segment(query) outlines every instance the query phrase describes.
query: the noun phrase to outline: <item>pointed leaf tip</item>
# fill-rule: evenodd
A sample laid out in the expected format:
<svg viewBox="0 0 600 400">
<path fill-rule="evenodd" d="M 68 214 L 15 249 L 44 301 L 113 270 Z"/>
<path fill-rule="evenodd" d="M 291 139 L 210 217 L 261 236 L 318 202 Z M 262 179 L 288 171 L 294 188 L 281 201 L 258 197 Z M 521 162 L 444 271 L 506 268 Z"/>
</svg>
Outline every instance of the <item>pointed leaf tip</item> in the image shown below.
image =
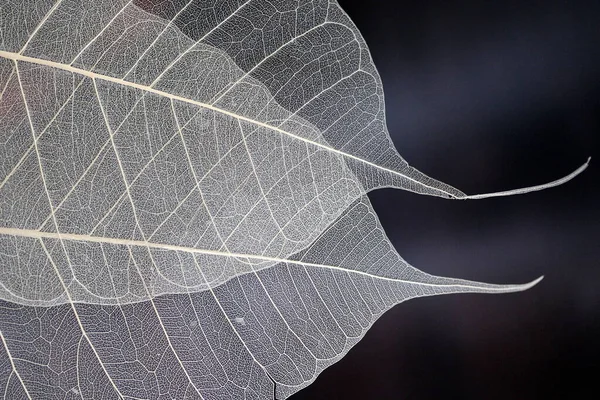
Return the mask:
<svg viewBox="0 0 600 400">
<path fill-rule="evenodd" d="M 493 197 L 500 197 L 509 196 L 528 193 L 530 192 L 543 190 L 549 188 L 561 185 L 573 179 L 587 168 L 590 162 L 591 158 L 589 156 L 585 163 L 578 168 L 574 171 L 567 175 L 554 181 L 539 185 L 528 187 L 504 191 L 473 195 L 468 195 L 460 199 L 481 199 Z"/>
<path fill-rule="evenodd" d="M 512 293 L 525 291 L 530 289 L 538 284 L 544 277 L 543 275 L 530 282 L 522 284 L 504 285 L 499 285 L 504 287 L 500 290 L 495 293 Z"/>
<path fill-rule="evenodd" d="M 541 276 L 534 280 L 528 283 L 523 285 L 523 290 L 527 290 L 535 286 L 541 281 L 543 280 L 544 276 L 545 275 L 541 275 Z"/>
</svg>

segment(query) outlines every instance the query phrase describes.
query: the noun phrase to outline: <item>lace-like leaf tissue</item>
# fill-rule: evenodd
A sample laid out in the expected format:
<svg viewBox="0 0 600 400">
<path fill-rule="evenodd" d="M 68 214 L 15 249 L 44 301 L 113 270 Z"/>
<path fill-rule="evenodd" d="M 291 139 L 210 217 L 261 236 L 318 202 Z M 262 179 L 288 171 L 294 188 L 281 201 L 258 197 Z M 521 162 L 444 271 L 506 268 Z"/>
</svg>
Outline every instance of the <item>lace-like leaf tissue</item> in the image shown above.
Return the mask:
<svg viewBox="0 0 600 400">
<path fill-rule="evenodd" d="M 366 196 L 367 191 L 386 186 L 457 200 L 525 192 L 561 183 L 583 170 L 550 184 L 503 193 L 469 196 L 410 167 L 395 149 L 386 130 L 382 84 L 360 33 L 334 0 L 64 0 L 0 1 L 0 10 L 0 387 L 7 398 L 248 399 L 286 398 L 312 382 L 321 371 L 341 358 L 385 310 L 409 298 L 457 292 L 501 293 L 523 290 L 535 285 L 495 285 L 428 275 L 407 264 L 393 249 Z"/>
</svg>

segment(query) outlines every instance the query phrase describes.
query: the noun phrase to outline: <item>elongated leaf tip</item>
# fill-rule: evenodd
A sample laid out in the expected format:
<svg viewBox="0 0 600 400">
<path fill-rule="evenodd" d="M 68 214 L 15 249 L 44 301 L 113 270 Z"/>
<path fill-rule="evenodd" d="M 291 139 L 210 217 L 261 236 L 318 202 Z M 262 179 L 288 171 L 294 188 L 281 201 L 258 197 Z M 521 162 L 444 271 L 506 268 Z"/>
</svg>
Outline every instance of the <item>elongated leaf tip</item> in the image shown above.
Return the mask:
<svg viewBox="0 0 600 400">
<path fill-rule="evenodd" d="M 523 285 L 525 286 L 524 290 L 530 289 L 531 288 L 538 284 L 539 282 L 543 280 L 544 276 L 545 275 L 541 275 L 541 276 L 527 284 Z"/>
<path fill-rule="evenodd" d="M 512 293 L 525 291 L 537 285 L 544 277 L 543 275 L 530 282 L 521 284 L 513 284 L 497 285 L 499 290 L 494 290 L 494 292 L 488 292 L 491 293 Z"/>
<path fill-rule="evenodd" d="M 497 293 L 512 293 L 525 291 L 530 289 L 538 284 L 544 277 L 543 275 L 530 282 L 522 284 L 511 285 L 507 285 L 505 286 L 511 288 L 507 291 Z"/>
<path fill-rule="evenodd" d="M 461 199 L 481 199 L 493 197 L 500 197 L 509 196 L 528 193 L 530 192 L 543 190 L 549 188 L 561 185 L 573 179 L 587 168 L 590 162 L 591 158 L 589 156 L 585 163 L 578 168 L 574 171 L 567 175 L 554 181 L 539 185 L 505 191 L 473 195 L 469 195 Z"/>
</svg>

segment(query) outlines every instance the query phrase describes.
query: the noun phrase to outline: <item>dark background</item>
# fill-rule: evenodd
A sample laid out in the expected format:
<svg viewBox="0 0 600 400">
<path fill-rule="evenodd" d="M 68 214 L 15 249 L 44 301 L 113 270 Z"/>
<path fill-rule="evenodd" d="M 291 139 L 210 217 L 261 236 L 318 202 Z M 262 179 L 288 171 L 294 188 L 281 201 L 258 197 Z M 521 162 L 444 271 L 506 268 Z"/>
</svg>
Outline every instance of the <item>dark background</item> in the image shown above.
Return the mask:
<svg viewBox="0 0 600 400">
<path fill-rule="evenodd" d="M 419 2 L 339 0 L 367 41 L 385 87 L 388 131 L 400 153 L 412 166 L 471 195 L 544 183 L 567 174 L 593 156 L 588 170 L 562 187 L 520 196 L 466 201 L 452 201 L 388 189 L 369 194 L 384 228 L 401 255 L 416 267 L 430 273 L 496 283 L 524 283 L 545 274 L 545 279 L 530 291 L 505 295 L 450 295 L 411 300 L 388 311 L 341 361 L 324 371 L 312 385 L 295 395 L 292 399 L 523 399 L 576 398 L 597 393 L 600 352 L 600 184 L 600 2 L 507 1 L 495 2 Z"/>
</svg>

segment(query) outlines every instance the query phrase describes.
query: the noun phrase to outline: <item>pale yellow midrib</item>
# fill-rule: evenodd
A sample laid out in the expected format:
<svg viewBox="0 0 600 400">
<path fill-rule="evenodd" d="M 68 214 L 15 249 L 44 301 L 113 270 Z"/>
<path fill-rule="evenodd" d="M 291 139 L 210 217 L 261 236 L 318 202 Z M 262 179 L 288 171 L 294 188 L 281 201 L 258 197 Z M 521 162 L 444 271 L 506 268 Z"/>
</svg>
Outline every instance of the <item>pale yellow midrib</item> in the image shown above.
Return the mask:
<svg viewBox="0 0 600 400">
<path fill-rule="evenodd" d="M 412 182 L 419 186 L 430 189 L 437 192 L 442 192 L 454 198 L 456 196 L 440 188 L 430 186 L 398 171 L 381 166 L 356 156 L 311 140 L 294 134 L 279 128 L 220 108 L 215 106 L 172 94 L 143 85 L 117 78 L 85 70 L 65 64 L 59 63 L 53 61 L 26 56 L 17 53 L 4 51 L 0 51 L 0 57 L 17 61 L 21 61 L 41 65 L 66 71 L 91 78 L 110 82 L 144 91 L 175 100 L 183 102 L 220 113 L 231 117 L 240 120 L 289 136 L 295 139 L 357 161 L 388 173 L 399 176 Z"/>
<path fill-rule="evenodd" d="M 347 269 L 337 266 L 322 264 L 318 264 L 295 260 L 291 260 L 259 255 L 225 252 L 214 250 L 200 249 L 162 243 L 157 243 L 138 240 L 131 240 L 119 238 L 102 237 L 78 234 L 45 232 L 34 230 L 0 227 L 0 235 L 5 235 L 38 239 L 53 239 L 130 246 L 137 246 L 157 249 L 218 256 L 243 259 L 252 259 L 264 262 L 286 263 L 310 267 L 321 268 L 333 270 L 365 276 L 374 279 L 421 286 L 436 287 L 442 287 L 446 288 L 450 287 L 470 289 L 482 289 L 488 291 L 506 292 L 508 290 L 524 290 L 536 284 L 540 279 L 526 284 L 506 285 L 499 285 L 495 287 L 461 284 L 436 284 L 398 279 L 385 277 L 368 273 L 360 270 Z"/>
</svg>

